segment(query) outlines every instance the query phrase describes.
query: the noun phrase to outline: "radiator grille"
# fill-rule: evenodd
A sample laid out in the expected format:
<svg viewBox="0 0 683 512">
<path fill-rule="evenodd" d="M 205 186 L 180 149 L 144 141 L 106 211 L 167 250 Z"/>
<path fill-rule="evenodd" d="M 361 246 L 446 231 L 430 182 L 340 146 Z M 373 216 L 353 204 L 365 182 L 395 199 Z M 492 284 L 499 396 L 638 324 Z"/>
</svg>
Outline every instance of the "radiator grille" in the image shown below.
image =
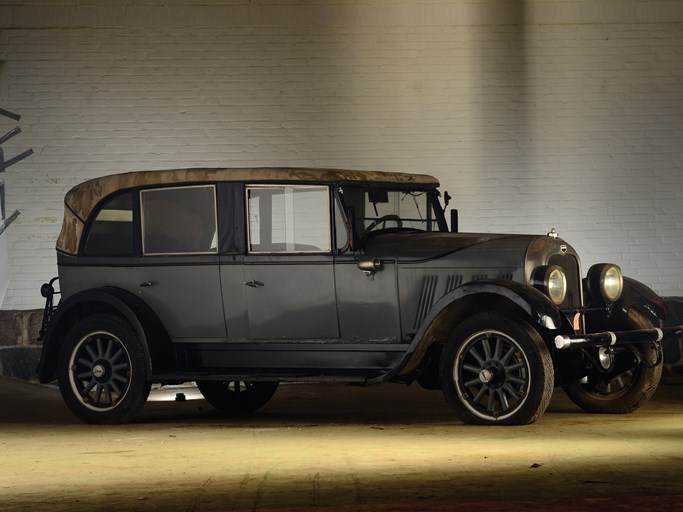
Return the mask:
<svg viewBox="0 0 683 512">
<path fill-rule="evenodd" d="M 573 255 L 554 255 L 549 260 L 549 265 L 557 265 L 563 268 L 565 272 L 567 281 L 567 296 L 559 308 L 566 311 L 580 308 L 582 304 L 581 289 L 581 279 L 579 267 L 579 263 Z"/>
</svg>

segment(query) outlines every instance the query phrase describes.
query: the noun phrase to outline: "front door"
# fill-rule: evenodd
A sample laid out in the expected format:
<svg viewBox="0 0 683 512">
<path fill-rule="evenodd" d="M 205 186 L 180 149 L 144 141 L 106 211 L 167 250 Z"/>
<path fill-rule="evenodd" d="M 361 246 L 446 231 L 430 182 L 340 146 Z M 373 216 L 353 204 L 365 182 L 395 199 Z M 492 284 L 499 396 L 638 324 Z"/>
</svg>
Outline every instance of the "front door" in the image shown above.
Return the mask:
<svg viewBox="0 0 683 512">
<path fill-rule="evenodd" d="M 247 217 L 247 252 L 244 263 L 248 318 L 249 338 L 256 340 L 318 340 L 339 338 L 330 216 L 330 191 L 328 186 L 316 185 L 254 185 L 246 187 Z"/>
</svg>

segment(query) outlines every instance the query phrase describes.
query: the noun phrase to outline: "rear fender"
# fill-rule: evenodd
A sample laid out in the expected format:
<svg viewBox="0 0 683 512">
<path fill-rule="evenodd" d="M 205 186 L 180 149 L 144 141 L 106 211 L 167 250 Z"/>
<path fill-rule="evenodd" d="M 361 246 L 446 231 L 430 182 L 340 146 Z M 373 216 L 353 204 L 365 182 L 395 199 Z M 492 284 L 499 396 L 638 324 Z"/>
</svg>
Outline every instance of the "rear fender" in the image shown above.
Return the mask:
<svg viewBox="0 0 683 512">
<path fill-rule="evenodd" d="M 159 320 L 141 299 L 127 291 L 112 287 L 103 287 L 78 293 L 61 302 L 51 319 L 44 336 L 40 360 L 37 369 L 39 381 L 46 384 L 57 377 L 57 363 L 61 347 L 65 337 L 75 323 L 86 316 L 102 313 L 117 315 L 125 319 L 135 331 L 144 351 L 146 362 L 146 378 L 152 380 L 152 357 L 161 367 L 168 365 L 167 359 L 172 351 L 162 349 L 168 337 Z"/>
</svg>

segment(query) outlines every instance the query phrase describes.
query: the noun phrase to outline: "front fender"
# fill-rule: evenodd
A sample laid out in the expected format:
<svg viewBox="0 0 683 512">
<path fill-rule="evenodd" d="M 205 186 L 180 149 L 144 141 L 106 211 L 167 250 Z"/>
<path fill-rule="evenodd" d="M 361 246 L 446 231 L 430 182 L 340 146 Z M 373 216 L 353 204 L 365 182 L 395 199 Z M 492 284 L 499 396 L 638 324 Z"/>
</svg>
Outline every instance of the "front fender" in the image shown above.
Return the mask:
<svg viewBox="0 0 683 512">
<path fill-rule="evenodd" d="M 666 303 L 659 295 L 646 285 L 631 278 L 624 277 L 624 287 L 621 298 L 613 304 L 611 308 L 606 308 L 601 299 L 589 296 L 586 298 L 589 308 L 586 318 L 587 332 L 594 332 L 613 331 L 629 329 L 632 322 L 630 318 L 634 315 L 641 315 L 655 327 L 660 328 L 667 326 L 672 327 L 672 323 L 667 321 L 669 316 Z M 665 364 L 676 365 L 683 363 L 683 340 L 675 336 L 670 336 L 661 341 Z"/>
<path fill-rule="evenodd" d="M 645 316 L 656 326 L 658 326 L 667 319 L 667 310 L 664 302 L 659 295 L 650 288 L 644 284 L 631 278 L 624 277 L 624 289 L 622 295 L 617 304 L 626 314 L 632 308 L 636 309 Z"/>
<path fill-rule="evenodd" d="M 155 321 L 145 304 L 136 296 L 122 289 L 111 287 L 103 287 L 78 293 L 61 302 L 51 319 L 44 336 L 41 354 L 37 369 L 38 378 L 41 383 L 46 383 L 56 379 L 58 357 L 63 340 L 76 321 L 89 315 L 99 313 L 107 313 L 119 315 L 125 319 L 135 331 L 145 353 L 147 378 L 151 380 L 152 370 L 149 342 L 146 330 L 142 323 L 149 325 Z"/>
<path fill-rule="evenodd" d="M 602 298 L 591 296 L 587 286 L 583 286 L 586 291 L 585 301 L 586 307 L 586 320 L 587 332 L 596 332 L 625 329 L 630 325 L 629 315 L 636 312 L 642 315 L 656 327 L 662 327 L 667 317 L 666 305 L 662 299 L 651 289 L 642 283 L 630 278 L 624 277 L 623 281 L 624 285 L 621 297 L 614 304 L 606 304 Z"/>
<path fill-rule="evenodd" d="M 459 322 L 471 315 L 486 311 L 502 311 L 523 317 L 532 324 L 536 324 L 544 329 L 555 331 L 562 330 L 564 325 L 561 312 L 551 300 L 537 289 L 515 282 L 504 280 L 487 280 L 468 283 L 452 291 L 444 296 L 434 305 L 416 333 L 410 346 L 400 363 L 390 372 L 374 380 L 373 383 L 388 380 L 410 380 L 410 376 L 419 368 L 424 356 L 430 347 L 445 340 Z"/>
</svg>

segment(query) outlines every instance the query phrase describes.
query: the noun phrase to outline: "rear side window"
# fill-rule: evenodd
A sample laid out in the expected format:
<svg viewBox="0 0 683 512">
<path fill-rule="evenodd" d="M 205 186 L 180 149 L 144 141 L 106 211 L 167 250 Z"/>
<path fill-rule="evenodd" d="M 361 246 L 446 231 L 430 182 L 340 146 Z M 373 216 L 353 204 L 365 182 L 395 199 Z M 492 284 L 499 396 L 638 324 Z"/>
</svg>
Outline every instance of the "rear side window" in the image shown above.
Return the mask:
<svg viewBox="0 0 683 512">
<path fill-rule="evenodd" d="M 107 256 L 129 256 L 133 254 L 134 247 L 133 210 L 132 191 L 116 196 L 106 201 L 100 208 L 95 219 L 90 226 L 86 239 L 84 250 L 84 255 Z"/>
<path fill-rule="evenodd" d="M 165 188 L 140 191 L 141 203 L 143 251 L 144 255 L 169 254 L 213 254 L 218 252 L 216 210 L 216 195 L 214 185 Z"/>
</svg>

